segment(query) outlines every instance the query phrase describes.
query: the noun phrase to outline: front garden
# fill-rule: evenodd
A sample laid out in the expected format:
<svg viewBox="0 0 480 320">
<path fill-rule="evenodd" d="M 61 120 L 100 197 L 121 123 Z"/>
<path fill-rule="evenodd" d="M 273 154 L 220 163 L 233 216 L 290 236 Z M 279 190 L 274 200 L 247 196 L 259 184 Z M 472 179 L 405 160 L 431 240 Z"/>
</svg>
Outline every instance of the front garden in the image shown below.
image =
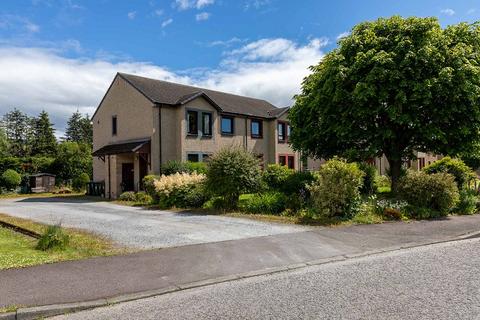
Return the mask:
<svg viewBox="0 0 480 320">
<path fill-rule="evenodd" d="M 154 206 L 163 209 L 181 208 L 216 214 L 223 214 L 248 217 L 273 221 L 324 225 L 354 223 L 379 223 L 390 220 L 424 219 L 445 217 L 451 214 L 476 214 L 479 200 L 477 191 L 471 187 L 476 178 L 474 172 L 460 160 L 446 157 L 419 171 L 403 170 L 397 193 L 390 192 L 390 181 L 388 176 L 379 176 L 375 167 L 362 163 L 348 162 L 342 159 L 336 158 L 329 160 L 317 172 L 300 172 L 277 165 L 268 165 L 263 171 L 255 155 L 238 148 L 226 148 L 213 155 L 208 163 L 191 163 L 169 162 L 163 167 L 161 176 L 148 176 L 144 178 L 145 192 L 136 193 L 130 192 L 120 195 L 120 201 L 132 204 Z"/>
</svg>

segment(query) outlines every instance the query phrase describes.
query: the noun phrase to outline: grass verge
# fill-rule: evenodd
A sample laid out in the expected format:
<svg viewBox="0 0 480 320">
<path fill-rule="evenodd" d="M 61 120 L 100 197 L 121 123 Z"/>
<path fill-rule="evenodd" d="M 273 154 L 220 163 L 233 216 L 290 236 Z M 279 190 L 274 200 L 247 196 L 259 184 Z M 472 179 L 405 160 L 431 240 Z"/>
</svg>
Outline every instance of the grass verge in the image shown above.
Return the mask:
<svg viewBox="0 0 480 320">
<path fill-rule="evenodd" d="M 131 252 L 131 250 L 114 245 L 111 241 L 102 237 L 80 230 L 68 228 L 63 228 L 66 233 L 70 236 L 70 241 L 68 247 L 63 250 L 55 250 L 41 251 L 35 249 L 37 240 L 11 230 L 0 227 L 0 270 L 4 269 L 24 267 L 69 260 L 77 260 L 97 256 L 106 256 Z M 0 220 L 34 231 L 41 234 L 46 230 L 47 225 L 34 222 L 30 220 L 13 217 L 4 214 L 0 214 Z"/>
</svg>

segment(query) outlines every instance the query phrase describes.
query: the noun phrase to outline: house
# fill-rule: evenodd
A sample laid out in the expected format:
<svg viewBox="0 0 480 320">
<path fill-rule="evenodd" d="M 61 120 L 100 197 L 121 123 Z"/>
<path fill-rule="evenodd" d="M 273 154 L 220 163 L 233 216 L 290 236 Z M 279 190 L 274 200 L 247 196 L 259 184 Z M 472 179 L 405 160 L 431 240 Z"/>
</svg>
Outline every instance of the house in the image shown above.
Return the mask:
<svg viewBox="0 0 480 320">
<path fill-rule="evenodd" d="M 148 174 L 159 174 L 161 166 L 171 160 L 200 162 L 205 161 L 215 152 L 225 146 L 241 146 L 257 155 L 263 164 L 278 163 L 297 170 L 309 165 L 314 166 L 317 162 L 310 160 L 302 164 L 300 154 L 292 150 L 288 143 L 290 128 L 287 118 L 288 108 L 278 108 L 265 100 L 257 99 L 127 74 L 118 73 L 104 96 L 92 118 L 93 128 L 94 182 L 105 182 L 105 196 L 111 198 L 116 198 L 124 191 L 137 191 L 141 189 L 142 178 Z"/>
</svg>

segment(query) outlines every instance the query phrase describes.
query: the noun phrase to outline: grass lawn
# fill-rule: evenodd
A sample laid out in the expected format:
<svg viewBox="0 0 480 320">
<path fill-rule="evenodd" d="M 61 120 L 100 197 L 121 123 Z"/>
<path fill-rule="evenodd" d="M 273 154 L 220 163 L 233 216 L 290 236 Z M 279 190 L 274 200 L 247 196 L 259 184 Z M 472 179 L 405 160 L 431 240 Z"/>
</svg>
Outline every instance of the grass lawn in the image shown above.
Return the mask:
<svg viewBox="0 0 480 320">
<path fill-rule="evenodd" d="M 103 256 L 126 253 L 130 250 L 116 246 L 111 241 L 96 235 L 75 229 L 65 228 L 63 229 L 70 237 L 70 242 L 68 246 L 65 250 L 58 250 L 42 251 L 34 249 L 37 243 L 36 239 L 32 238 L 5 228 L 0 227 L 0 269 L 16 268 L 61 261 L 82 259 L 97 256 Z M 28 220 L 0 214 L 0 220 L 7 222 L 38 233 L 43 233 L 47 226 Z"/>
<path fill-rule="evenodd" d="M 85 197 L 85 193 L 76 193 L 64 194 L 44 193 L 31 193 L 27 194 L 15 193 L 3 193 L 5 194 L 0 194 L 0 199 L 22 198 L 40 198 L 61 197 Z M 95 197 L 98 198 L 100 197 Z"/>
</svg>

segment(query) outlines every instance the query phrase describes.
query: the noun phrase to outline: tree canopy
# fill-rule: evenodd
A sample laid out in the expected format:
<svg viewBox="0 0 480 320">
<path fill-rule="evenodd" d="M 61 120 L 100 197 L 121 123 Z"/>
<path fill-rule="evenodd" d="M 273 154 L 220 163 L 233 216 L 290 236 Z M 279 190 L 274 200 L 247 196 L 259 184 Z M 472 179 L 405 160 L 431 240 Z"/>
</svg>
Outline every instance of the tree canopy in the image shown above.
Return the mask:
<svg viewBox="0 0 480 320">
<path fill-rule="evenodd" d="M 480 138 L 480 29 L 478 24 L 462 23 L 442 28 L 436 18 L 403 18 L 396 16 L 360 24 L 354 27 L 350 35 L 340 40 L 338 48 L 327 54 L 318 65 L 311 67 L 312 74 L 304 79 L 301 93 L 296 96 L 296 102 L 288 114 L 293 128 L 290 141 L 295 149 L 317 158 L 330 158 L 337 155 L 353 160 L 363 160 L 385 154 L 391 167 L 392 187 L 395 191 L 403 160 L 415 158 L 415 151 L 454 155 L 470 151 Z"/>
<path fill-rule="evenodd" d="M 67 141 L 81 143 L 86 143 L 92 145 L 93 141 L 93 127 L 91 123 L 91 120 L 88 115 L 83 116 L 77 111 L 71 115 L 68 121 L 66 130 L 65 135 L 65 140 Z"/>
<path fill-rule="evenodd" d="M 33 120 L 33 131 L 34 133 L 32 139 L 33 140 L 32 147 L 32 155 L 44 155 L 53 156 L 56 154 L 57 146 L 57 141 L 55 135 L 55 131 L 50 121 L 48 113 L 43 110 L 38 117 Z"/>
</svg>

